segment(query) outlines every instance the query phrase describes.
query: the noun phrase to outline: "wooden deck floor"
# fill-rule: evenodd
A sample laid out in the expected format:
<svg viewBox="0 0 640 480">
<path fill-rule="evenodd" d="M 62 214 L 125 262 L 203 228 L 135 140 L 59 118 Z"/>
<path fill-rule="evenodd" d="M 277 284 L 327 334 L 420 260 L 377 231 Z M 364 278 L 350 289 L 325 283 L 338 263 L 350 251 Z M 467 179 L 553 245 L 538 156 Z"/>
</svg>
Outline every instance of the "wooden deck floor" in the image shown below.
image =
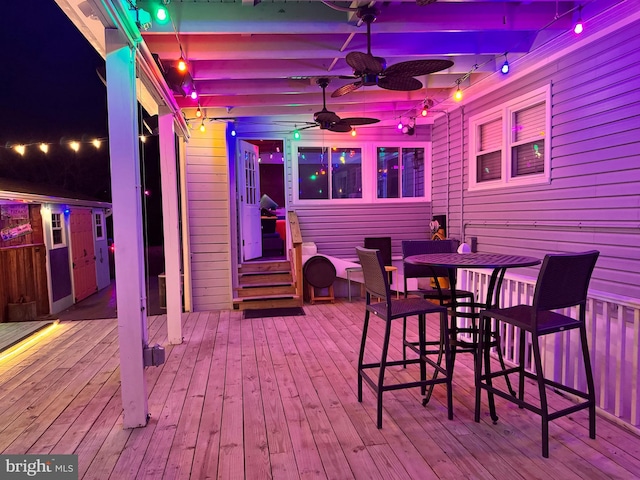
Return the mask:
<svg viewBox="0 0 640 480">
<path fill-rule="evenodd" d="M 597 440 L 589 440 L 585 412 L 556 420 L 551 426 L 550 459 L 541 458 L 539 417 L 497 399 L 499 422 L 493 426 L 485 408 L 481 423 L 474 423 L 471 360 L 467 354 L 457 358 L 454 387 L 454 420 L 447 421 L 444 386 L 437 386 L 431 404 L 422 408 L 418 389 L 385 392 L 383 429 L 375 429 L 375 397 L 365 384 L 363 404 L 356 401 L 356 360 L 364 308 L 361 301 L 305 306 L 306 316 L 244 320 L 240 311 L 184 314 L 184 344 L 167 347 L 165 365 L 146 370 L 151 418 L 146 428 L 123 430 L 119 383 L 117 329 L 116 320 L 64 322 L 39 344 L 0 363 L 0 453 L 76 453 L 82 479 L 263 479 L 270 478 L 389 479 L 474 478 L 489 479 L 621 479 L 640 478 L 640 438 L 599 416 Z M 165 316 L 149 317 L 150 341 L 166 344 Z M 392 370 L 395 378 L 417 377 L 416 365 Z M 381 322 L 373 322 L 372 358 L 379 350 Z M 398 335 L 389 354 L 397 359 L 400 355 Z M 563 405 L 568 401 L 552 393 L 552 406 Z"/>
</svg>

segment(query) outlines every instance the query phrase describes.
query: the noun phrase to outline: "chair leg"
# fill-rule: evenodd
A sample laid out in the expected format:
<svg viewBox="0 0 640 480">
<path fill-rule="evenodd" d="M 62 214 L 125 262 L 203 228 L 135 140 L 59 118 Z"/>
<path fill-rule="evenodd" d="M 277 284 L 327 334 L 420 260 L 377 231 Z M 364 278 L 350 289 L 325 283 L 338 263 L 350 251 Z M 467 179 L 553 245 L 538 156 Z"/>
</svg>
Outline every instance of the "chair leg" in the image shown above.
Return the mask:
<svg viewBox="0 0 640 480">
<path fill-rule="evenodd" d="M 493 388 L 492 384 L 490 355 L 491 351 L 491 318 L 485 318 L 485 327 L 481 333 L 485 340 L 485 344 L 483 348 L 483 351 L 485 367 L 486 382 L 488 386 L 488 400 L 490 415 L 490 417 L 495 425 L 498 421 L 498 417 L 496 413 L 494 393 L 489 389 Z M 498 342 L 498 351 L 500 351 L 500 346 Z M 503 370 L 506 368 L 502 365 Z M 479 351 L 477 355 L 481 355 Z M 505 377 L 508 382 L 508 377 Z"/>
<path fill-rule="evenodd" d="M 526 331 L 522 329 L 520 331 L 519 360 L 519 387 L 518 397 L 520 401 L 524 401 L 524 393 L 525 377 L 524 373 L 525 369 L 525 349 Z M 523 406 L 519 405 L 519 408 L 524 408 Z"/>
<path fill-rule="evenodd" d="M 362 403 L 362 368 L 364 356 L 366 340 L 370 315 L 370 313 L 367 309 L 365 312 L 365 319 L 364 319 L 361 343 L 358 361 L 358 374 L 357 395 L 358 401 Z"/>
<path fill-rule="evenodd" d="M 418 340 L 419 348 L 419 357 L 420 375 L 420 381 L 423 382 L 421 386 L 421 395 L 425 396 L 426 392 L 426 385 L 423 383 L 426 382 L 426 363 L 425 359 L 426 355 L 426 333 L 425 318 L 425 314 L 419 314 L 418 317 L 418 328 L 419 336 Z"/>
<path fill-rule="evenodd" d="M 542 454 L 545 459 L 549 457 L 549 428 L 548 408 L 545 385 L 542 366 L 541 355 L 539 347 L 539 337 L 534 333 L 532 333 L 532 344 L 536 370 L 540 400 L 540 401 L 542 436 Z"/>
<path fill-rule="evenodd" d="M 439 359 L 441 359 L 442 353 L 442 348 L 444 348 L 446 373 L 447 377 L 446 387 L 447 389 L 447 399 L 448 419 L 453 420 L 453 406 L 452 385 L 452 381 L 453 359 L 451 353 L 450 336 L 448 328 L 448 316 L 446 312 L 441 312 L 440 317 L 441 343 L 441 349 L 439 353 Z"/>
<path fill-rule="evenodd" d="M 591 439 L 596 439 L 596 412 L 595 389 L 592 370 L 588 348 L 586 329 L 584 322 L 580 328 L 581 343 L 583 354 L 587 386 L 587 391 L 589 406 L 589 435 Z"/>
<path fill-rule="evenodd" d="M 477 347 L 477 351 L 474 358 L 475 362 L 474 376 L 475 378 L 475 403 L 474 422 L 480 422 L 481 398 L 481 378 L 483 354 L 483 350 L 485 349 L 484 340 L 484 336 L 481 335 L 478 339 Z M 482 329 L 485 328 L 485 317 L 480 315 L 478 327 Z"/>
<path fill-rule="evenodd" d="M 403 316 L 403 360 L 404 364 L 403 367 L 406 368 L 406 343 L 407 335 L 406 337 L 407 327 L 407 318 Z"/>
<path fill-rule="evenodd" d="M 387 321 L 386 325 L 380 364 L 380 370 L 378 379 L 377 394 L 377 428 L 382 429 L 382 417 L 384 378 L 385 371 L 391 330 L 392 321 Z"/>
</svg>

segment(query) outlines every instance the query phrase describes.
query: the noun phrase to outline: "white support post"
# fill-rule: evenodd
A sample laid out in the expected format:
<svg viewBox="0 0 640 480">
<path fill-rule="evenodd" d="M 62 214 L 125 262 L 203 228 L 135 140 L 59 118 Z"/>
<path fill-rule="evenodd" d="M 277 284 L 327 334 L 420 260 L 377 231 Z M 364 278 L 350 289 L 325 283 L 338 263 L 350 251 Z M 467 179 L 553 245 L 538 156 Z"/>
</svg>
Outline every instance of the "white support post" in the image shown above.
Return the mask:
<svg viewBox="0 0 640 480">
<path fill-rule="evenodd" d="M 181 344 L 183 340 L 181 319 L 182 315 L 182 303 L 181 286 L 179 228 L 178 209 L 178 188 L 176 170 L 176 148 L 173 116 L 161 109 L 158 119 L 162 201 L 164 249 L 166 284 L 165 293 L 166 297 L 168 342 L 175 345 Z"/>
<path fill-rule="evenodd" d="M 148 408 L 143 356 L 143 347 L 147 342 L 145 271 L 144 267 L 140 169 L 137 103 L 135 83 L 136 75 L 135 49 L 126 43 L 117 29 L 105 29 L 107 53 L 106 60 L 108 114 L 114 235 L 116 250 L 115 261 L 122 406 L 124 411 L 124 429 L 146 426 L 148 418 Z"/>
<path fill-rule="evenodd" d="M 192 304 L 191 261 L 190 231 L 189 228 L 189 216 L 188 187 L 186 165 L 186 149 L 185 140 L 181 138 L 179 144 L 180 191 L 182 229 L 181 233 L 182 237 L 183 283 L 183 288 L 184 308 L 185 312 L 191 312 L 193 308 Z"/>
</svg>

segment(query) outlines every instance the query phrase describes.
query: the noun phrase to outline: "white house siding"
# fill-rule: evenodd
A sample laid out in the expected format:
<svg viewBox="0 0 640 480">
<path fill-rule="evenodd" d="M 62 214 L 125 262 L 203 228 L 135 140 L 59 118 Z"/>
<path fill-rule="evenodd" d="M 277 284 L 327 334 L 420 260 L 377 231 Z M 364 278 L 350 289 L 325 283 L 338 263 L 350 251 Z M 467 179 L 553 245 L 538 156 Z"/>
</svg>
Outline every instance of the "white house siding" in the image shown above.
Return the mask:
<svg viewBox="0 0 640 480">
<path fill-rule="evenodd" d="M 194 311 L 215 310 L 230 308 L 232 303 L 229 193 L 228 153 L 225 136 L 225 123 L 212 123 L 207 125 L 204 134 L 197 129 L 193 129 L 191 138 L 186 147 L 186 172 L 190 244 L 191 248 L 192 297 Z"/>
<path fill-rule="evenodd" d="M 564 252 L 598 249 L 601 253 L 591 284 L 592 289 L 638 299 L 640 294 L 640 139 L 640 23 L 635 21 L 561 57 L 542 60 L 524 76 L 469 103 L 446 116 L 437 119 L 434 129 L 434 214 L 449 206 L 450 232 L 461 238 L 477 237 L 479 252 L 527 253 L 542 258 L 546 252 Z M 471 116 L 544 85 L 551 85 L 551 136 L 551 183 L 468 192 L 469 179 L 468 120 Z M 455 201 L 459 196 L 459 179 L 452 173 L 449 178 L 449 193 L 437 185 L 447 168 L 453 173 L 460 170 L 460 155 L 453 155 L 464 134 L 464 177 L 463 208 Z M 464 129 L 452 125 L 455 118 L 464 116 Z M 523 271 L 517 273 L 536 275 L 535 270 Z M 452 154 L 445 146 L 448 139 Z M 512 73 L 518 74 L 515 64 Z"/>
<path fill-rule="evenodd" d="M 316 243 L 319 253 L 347 259 L 357 259 L 355 247 L 363 245 L 365 237 L 384 237 L 388 236 L 392 238 L 392 255 L 401 258 L 401 240 L 429 238 L 429 222 L 431 218 L 431 209 L 429 201 L 428 202 L 406 203 L 348 206 L 316 207 L 295 207 L 299 220 L 303 241 Z"/>
</svg>

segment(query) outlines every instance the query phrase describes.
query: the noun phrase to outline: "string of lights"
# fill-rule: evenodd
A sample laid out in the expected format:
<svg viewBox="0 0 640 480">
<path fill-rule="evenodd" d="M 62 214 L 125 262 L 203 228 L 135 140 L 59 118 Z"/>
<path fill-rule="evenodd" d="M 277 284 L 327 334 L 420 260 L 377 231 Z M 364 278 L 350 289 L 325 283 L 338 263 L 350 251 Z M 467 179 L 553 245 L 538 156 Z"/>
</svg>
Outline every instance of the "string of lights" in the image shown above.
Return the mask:
<svg viewBox="0 0 640 480">
<path fill-rule="evenodd" d="M 414 130 L 416 117 L 420 116 L 425 117 L 432 108 L 447 101 L 452 100 L 456 102 L 462 101 L 464 95 L 462 87 L 462 83 L 469 79 L 473 72 L 483 67 L 497 58 L 504 57 L 504 61 L 500 67 L 500 72 L 506 76 L 512 70 L 507 58 L 508 50 L 503 54 L 496 55 L 495 59 L 490 59 L 481 64 L 474 64 L 470 70 L 455 80 L 451 87 L 441 89 L 447 92 L 454 88 L 456 89 L 445 98 L 437 102 L 428 97 L 419 103 L 397 116 L 398 122 L 397 128 L 403 133 L 412 135 Z M 578 36 L 584 31 L 584 24 L 582 16 L 582 10 L 585 4 L 581 4 L 567 10 L 567 11 L 561 14 L 557 10 L 553 19 L 536 31 L 536 35 L 548 28 L 561 18 L 578 10 L 578 17 L 571 30 Z M 409 125 L 403 123 L 403 118 L 409 118 Z M 595 0 L 591 0 L 588 4 Z M 419 115 L 415 112 L 420 112 Z"/>
<path fill-rule="evenodd" d="M 0 148 L 7 150 L 12 150 L 24 157 L 28 152 L 38 152 L 48 154 L 53 147 L 58 146 L 62 148 L 67 148 L 77 153 L 85 146 L 89 146 L 95 150 L 99 150 L 104 144 L 108 144 L 108 137 L 97 137 L 89 140 L 67 140 L 63 138 L 58 142 L 40 142 L 14 143 L 8 142 L 4 145 L 0 145 Z M 138 136 L 141 143 L 145 143 L 149 137 L 156 136 L 158 134 L 142 134 Z"/>
</svg>

